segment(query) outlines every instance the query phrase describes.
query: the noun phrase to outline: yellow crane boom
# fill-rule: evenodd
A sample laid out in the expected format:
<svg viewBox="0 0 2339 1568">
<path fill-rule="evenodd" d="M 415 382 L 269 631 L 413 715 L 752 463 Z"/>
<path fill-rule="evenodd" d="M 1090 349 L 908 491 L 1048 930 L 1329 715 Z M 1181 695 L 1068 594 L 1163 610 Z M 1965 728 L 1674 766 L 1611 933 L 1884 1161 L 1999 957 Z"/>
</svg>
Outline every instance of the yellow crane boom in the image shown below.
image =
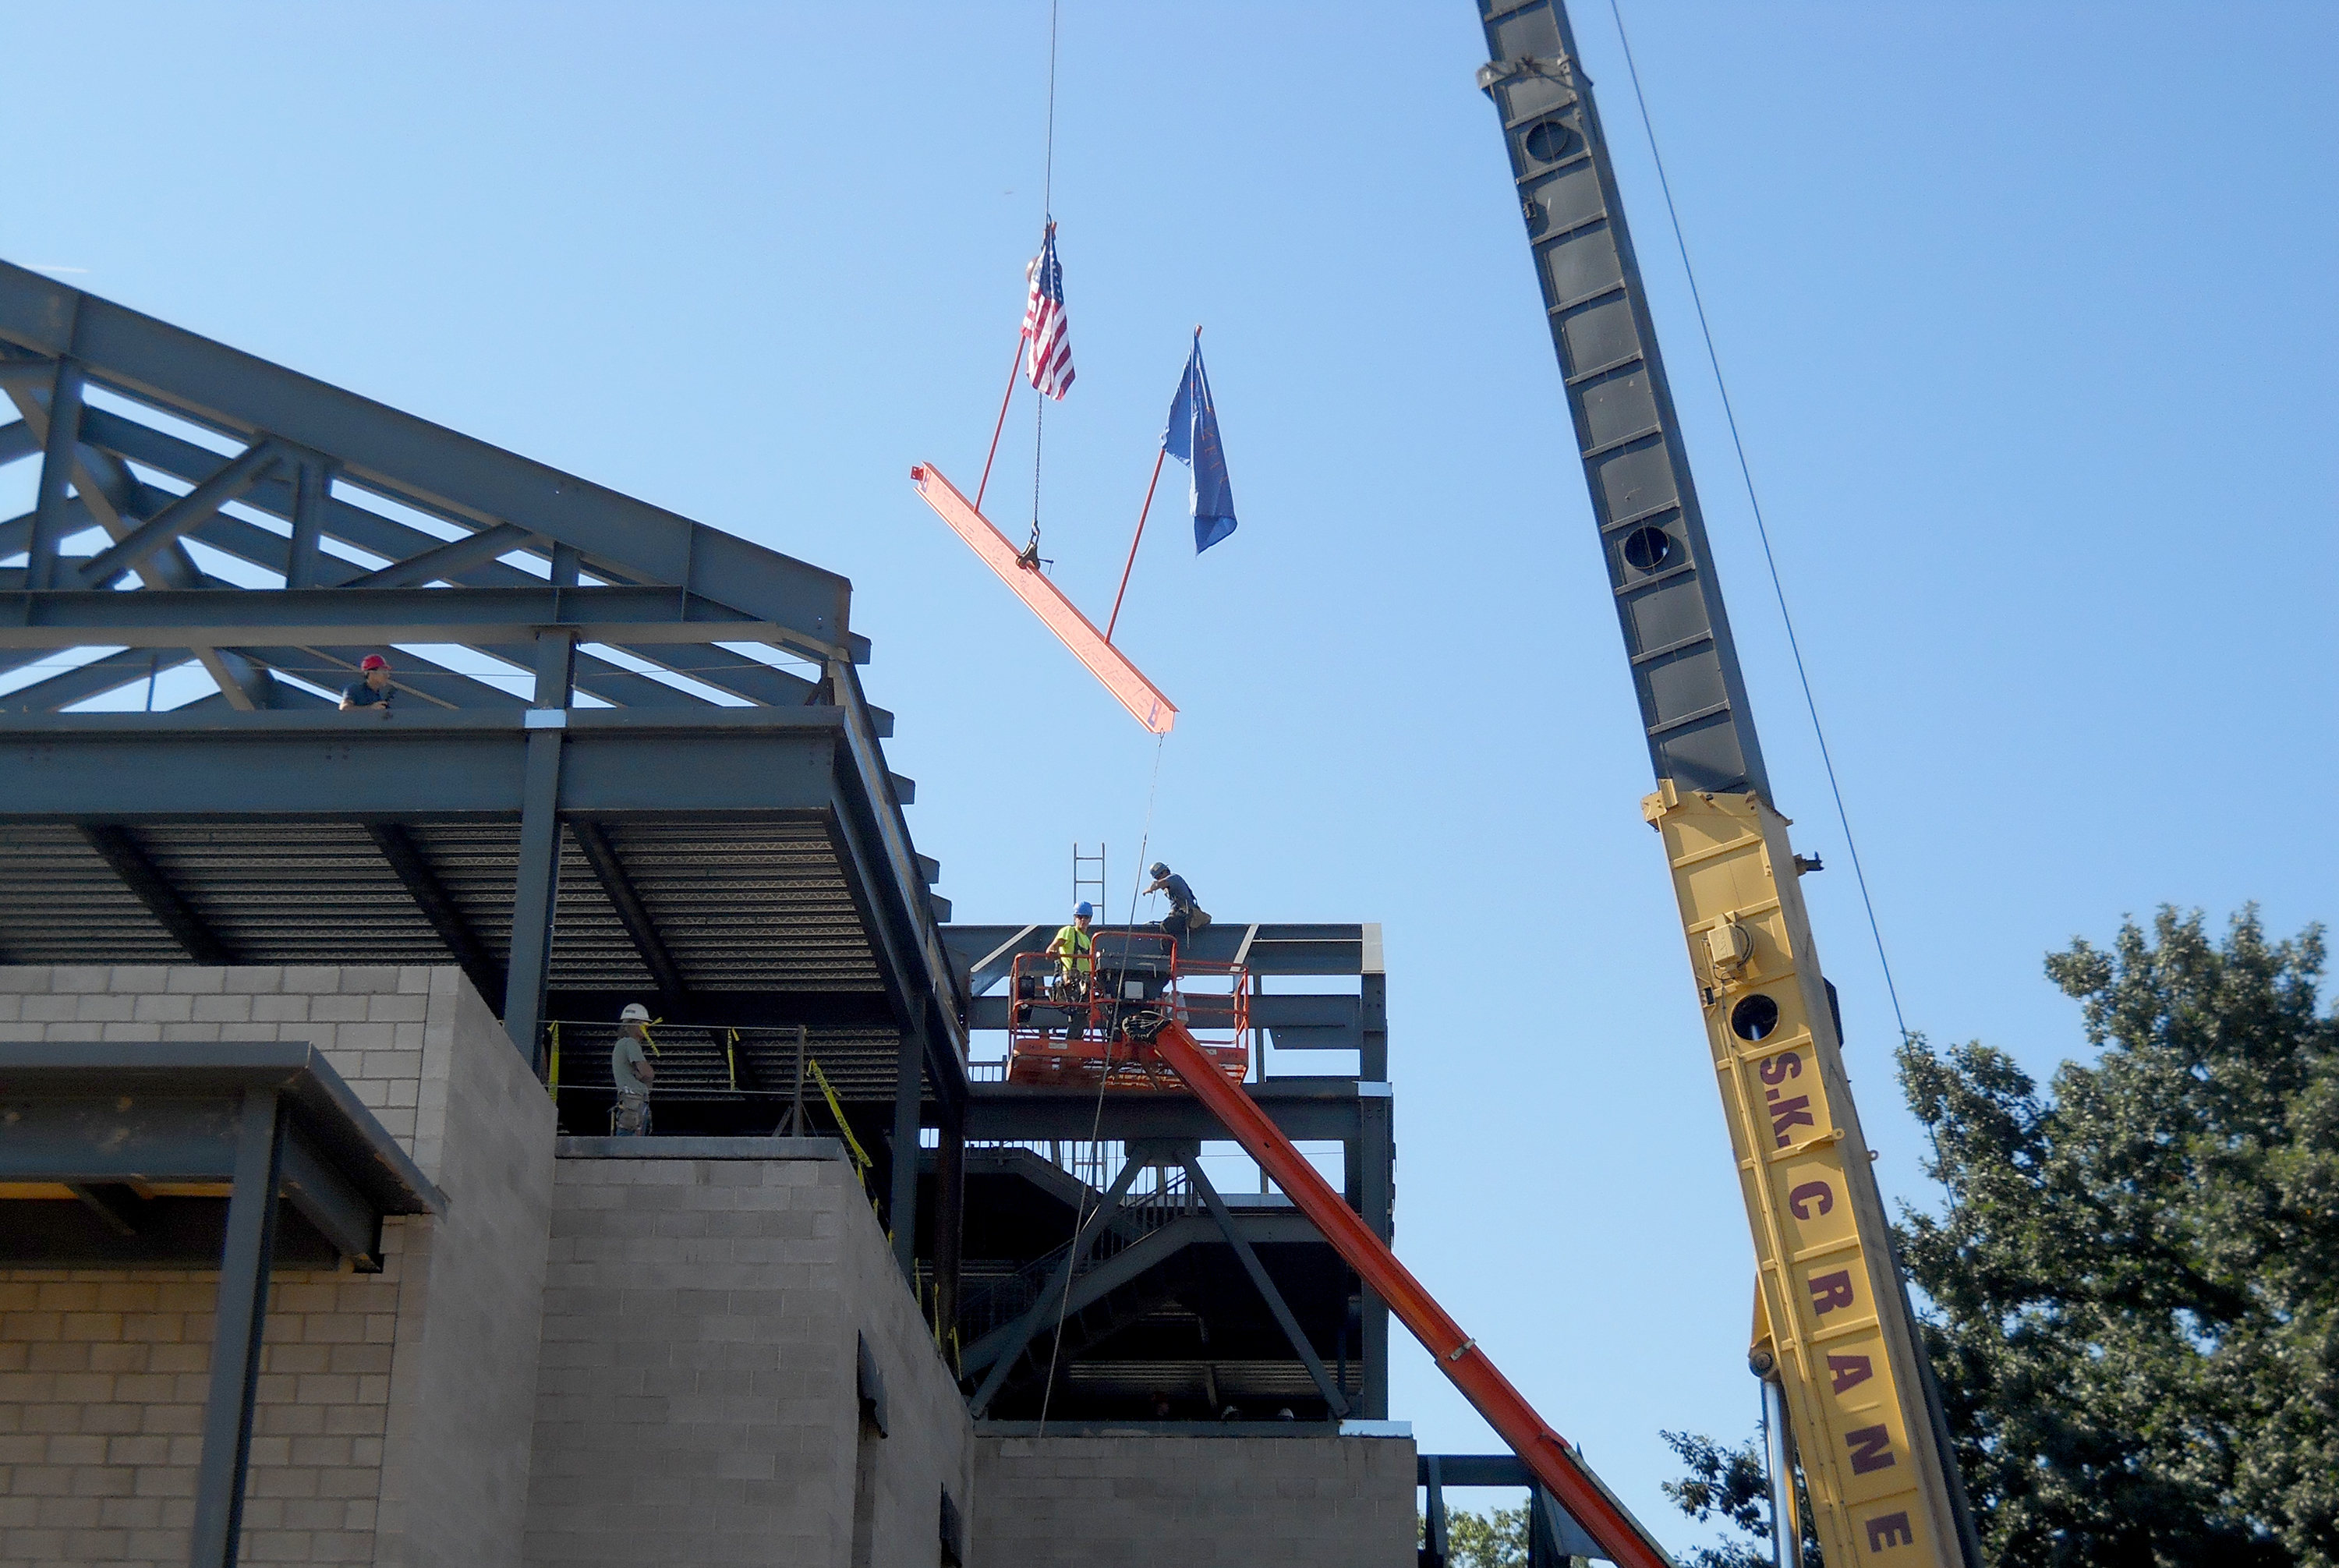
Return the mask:
<svg viewBox="0 0 2339 1568">
<path fill-rule="evenodd" d="M 1983 1568 L 1841 1059 L 1840 1031 L 1797 882 L 1801 871 L 1772 795 L 1607 144 L 1562 0 L 1478 0 L 1490 62 L 1478 75 L 1501 120 L 1658 784 L 1643 812 L 1662 838 L 1681 913 L 1759 1267 L 1755 1367 L 1776 1385 L 1804 1474 L 1821 1545 L 1831 1568 Z M 1781 1544 L 1794 1535 L 1791 1486 L 1774 1485 Z"/>
</svg>

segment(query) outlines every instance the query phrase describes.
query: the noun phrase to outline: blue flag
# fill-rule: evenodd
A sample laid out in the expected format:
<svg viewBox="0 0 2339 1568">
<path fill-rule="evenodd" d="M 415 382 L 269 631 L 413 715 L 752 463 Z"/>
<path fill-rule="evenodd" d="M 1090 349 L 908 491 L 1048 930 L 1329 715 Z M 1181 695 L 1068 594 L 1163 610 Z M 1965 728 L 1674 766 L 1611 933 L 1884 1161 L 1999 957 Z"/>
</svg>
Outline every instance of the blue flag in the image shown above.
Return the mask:
<svg viewBox="0 0 2339 1568">
<path fill-rule="evenodd" d="M 1200 351 L 1198 333 L 1186 370 L 1172 402 L 1162 440 L 1163 450 L 1190 466 L 1192 509 L 1197 555 L 1232 534 L 1238 526 L 1218 423 Z"/>
</svg>

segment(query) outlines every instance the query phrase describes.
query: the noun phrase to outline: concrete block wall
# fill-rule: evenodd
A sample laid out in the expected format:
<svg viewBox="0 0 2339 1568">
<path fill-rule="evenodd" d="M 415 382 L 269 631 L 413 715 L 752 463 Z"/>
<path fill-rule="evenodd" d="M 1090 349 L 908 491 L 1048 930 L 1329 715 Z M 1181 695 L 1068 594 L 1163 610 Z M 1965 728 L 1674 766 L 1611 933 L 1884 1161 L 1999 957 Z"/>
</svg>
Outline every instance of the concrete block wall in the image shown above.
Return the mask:
<svg viewBox="0 0 2339 1568">
<path fill-rule="evenodd" d="M 450 1200 L 445 1218 L 387 1222 L 382 1274 L 280 1270 L 271 1280 L 242 1548 L 245 1561 L 428 1564 L 517 1560 L 551 1181 L 552 1107 L 461 972 L 450 967 L 0 966 L 0 1040 L 237 1040 L 298 1039 L 313 1042 Z M 216 1274 L 176 1270 L 0 1270 L 0 1563 L 183 1563 L 207 1379 Z"/>
<path fill-rule="evenodd" d="M 852 1169 L 829 1140 L 804 1139 L 779 1158 L 776 1140 L 676 1140 L 696 1149 L 730 1142 L 753 1159 L 664 1158 L 651 1141 L 564 1139 L 573 1157 L 558 1160 L 526 1553 L 530 1568 L 611 1563 L 934 1564 L 943 1487 L 973 1518 L 970 1422 Z M 856 1343 L 866 1335 L 886 1383 L 889 1437 L 864 1435 L 855 1386 Z"/>
<path fill-rule="evenodd" d="M 975 1484 L 982 1500 L 981 1561 L 1028 1568 L 1203 1568 L 1209 1564 L 1321 1564 L 1330 1568 L 1410 1568 L 1416 1559 L 1416 1445 L 1409 1438 L 1315 1436 L 1006 1435 L 985 1433 L 975 1437 Z"/>
<path fill-rule="evenodd" d="M 207 1385 L 217 1275 L 167 1271 L 46 1272 L 0 1271 L 0 1566 L 104 1563 L 178 1568 L 185 1563 Z M 380 1473 L 387 1421 L 404 1234 L 390 1228 L 381 1275 L 281 1272 L 271 1280 L 247 1494 L 243 1550 L 247 1563 L 371 1563 Z"/>
</svg>

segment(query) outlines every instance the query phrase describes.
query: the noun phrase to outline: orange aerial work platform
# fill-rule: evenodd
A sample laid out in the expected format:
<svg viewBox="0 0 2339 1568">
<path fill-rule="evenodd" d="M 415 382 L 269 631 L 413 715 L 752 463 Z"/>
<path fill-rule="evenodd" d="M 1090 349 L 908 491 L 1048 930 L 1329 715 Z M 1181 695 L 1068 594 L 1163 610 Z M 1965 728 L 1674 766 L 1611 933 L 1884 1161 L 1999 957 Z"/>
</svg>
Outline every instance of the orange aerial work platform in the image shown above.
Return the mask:
<svg viewBox="0 0 2339 1568">
<path fill-rule="evenodd" d="M 1533 1474 L 1621 1568 L 1675 1568 L 1673 1560 L 1514 1386 L 1374 1232 L 1177 1018 L 1153 1009 L 1128 1025 L 1129 1050 L 1148 1066 L 1171 1073 L 1196 1096 L 1431 1354 L 1440 1369 L 1520 1457 Z"/>
<path fill-rule="evenodd" d="M 1150 733 L 1165 735 L 1172 728 L 1179 710 L 1071 601 L 1030 556 L 1021 553 L 933 465 L 921 463 L 910 470 L 922 497 L 1042 621 Z"/>
<path fill-rule="evenodd" d="M 1168 934 L 1152 931 L 1097 932 L 1092 948 L 1072 967 L 1048 952 L 1017 955 L 1012 966 L 1010 992 L 1008 1081 L 1023 1085 L 1073 1086 L 1134 1091 L 1182 1091 L 1183 1086 L 1142 1041 L 1168 1019 L 1182 1023 L 1198 1049 L 1229 1082 L 1240 1083 L 1248 1076 L 1248 979 L 1243 965 L 1186 959 Z"/>
</svg>

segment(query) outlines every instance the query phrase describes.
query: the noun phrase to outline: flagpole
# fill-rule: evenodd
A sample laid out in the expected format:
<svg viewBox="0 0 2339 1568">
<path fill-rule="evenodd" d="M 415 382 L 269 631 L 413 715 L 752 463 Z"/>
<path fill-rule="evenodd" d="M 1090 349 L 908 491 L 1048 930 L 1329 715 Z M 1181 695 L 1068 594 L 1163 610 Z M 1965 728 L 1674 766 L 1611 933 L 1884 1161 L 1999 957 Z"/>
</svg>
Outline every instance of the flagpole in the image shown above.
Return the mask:
<svg viewBox="0 0 2339 1568">
<path fill-rule="evenodd" d="M 974 503 L 974 509 L 980 514 L 982 497 L 1003 427 L 1004 418 L 1010 405 L 1019 373 L 1024 346 L 1028 334 L 1019 330 L 1016 349 L 1011 361 L 1010 375 L 990 449 Z"/>
<path fill-rule="evenodd" d="M 1110 645 L 1130 577 L 1166 453 L 1165 447 L 1157 451 L 1157 459 L 1148 488 L 1127 562 L 1105 635 L 1105 640 Z"/>
</svg>

